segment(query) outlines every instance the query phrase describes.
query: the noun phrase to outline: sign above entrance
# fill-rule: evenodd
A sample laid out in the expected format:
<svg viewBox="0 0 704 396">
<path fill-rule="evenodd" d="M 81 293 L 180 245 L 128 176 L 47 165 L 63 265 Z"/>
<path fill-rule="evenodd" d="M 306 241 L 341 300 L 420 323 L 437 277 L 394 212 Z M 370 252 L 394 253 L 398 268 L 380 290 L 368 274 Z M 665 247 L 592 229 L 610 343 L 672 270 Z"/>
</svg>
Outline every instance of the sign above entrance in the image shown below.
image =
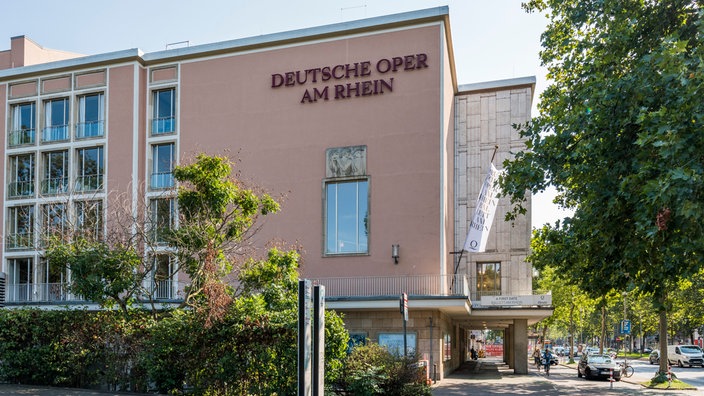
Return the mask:
<svg viewBox="0 0 704 396">
<path fill-rule="evenodd" d="M 552 306 L 552 297 L 549 293 L 544 295 L 526 295 L 512 296 L 508 295 L 496 296 L 482 296 L 480 300 L 480 306 L 547 306 Z"/>
<path fill-rule="evenodd" d="M 314 103 L 319 100 L 346 99 L 354 97 L 380 95 L 393 92 L 394 77 L 386 77 L 389 73 L 404 72 L 428 68 L 428 55 L 423 53 L 380 59 L 374 62 L 368 60 L 350 63 L 277 73 L 271 74 L 271 88 L 302 86 L 333 81 L 337 83 L 318 87 L 306 88 L 302 95 L 300 103 Z M 353 82 L 342 83 L 344 80 L 353 80 Z M 387 78 L 372 78 L 376 75 Z M 360 82 L 356 79 L 365 79 Z"/>
</svg>

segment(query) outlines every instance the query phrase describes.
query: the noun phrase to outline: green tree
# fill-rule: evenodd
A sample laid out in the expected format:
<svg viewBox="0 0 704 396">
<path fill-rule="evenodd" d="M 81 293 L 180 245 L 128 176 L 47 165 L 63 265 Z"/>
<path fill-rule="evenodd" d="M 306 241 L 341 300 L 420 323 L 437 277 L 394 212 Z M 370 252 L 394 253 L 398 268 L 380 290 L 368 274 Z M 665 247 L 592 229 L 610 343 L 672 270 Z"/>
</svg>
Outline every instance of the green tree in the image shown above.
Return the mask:
<svg viewBox="0 0 704 396">
<path fill-rule="evenodd" d="M 541 61 L 548 69 L 551 83 L 541 96 L 540 115 L 521 127 L 521 134 L 527 138 L 527 149 L 505 164 L 509 175 L 501 182 L 503 190 L 517 205 L 509 218 L 523 211 L 521 205 L 526 191 L 537 192 L 552 184 L 559 192 L 557 203 L 575 210 L 573 216 L 551 227 L 560 242 L 560 269 L 576 279 L 581 287 L 593 296 L 604 295 L 610 291 L 629 291 L 636 288 L 653 296 L 654 307 L 660 314 L 660 333 L 667 333 L 668 292 L 680 280 L 695 274 L 702 265 L 704 234 L 701 219 L 704 214 L 704 140 L 701 136 L 704 119 L 704 105 L 700 93 L 704 81 L 702 9 L 699 3 L 691 0 L 676 0 L 664 2 L 580 0 L 532 0 L 526 6 L 528 11 L 547 12 L 550 22 L 542 37 Z M 661 354 L 666 355 L 666 342 L 661 342 Z M 664 358 L 660 366 L 661 372 L 667 369 Z"/>
<path fill-rule="evenodd" d="M 192 164 L 176 167 L 172 173 L 179 184 L 177 197 L 179 212 L 179 223 L 168 238 L 169 242 L 176 250 L 180 268 L 188 274 L 191 282 L 185 300 L 186 304 L 196 307 L 204 307 L 208 315 L 206 326 L 225 315 L 228 306 L 232 300 L 232 295 L 228 291 L 223 279 L 233 271 L 238 256 L 244 255 L 247 251 L 247 240 L 259 215 L 265 215 L 279 211 L 279 205 L 270 195 L 247 188 L 239 181 L 232 178 L 232 164 L 226 157 L 198 155 Z"/>
<path fill-rule="evenodd" d="M 70 291 L 98 304 L 103 307 L 109 308 L 117 305 L 127 316 L 129 306 L 137 299 L 145 275 L 142 265 L 142 256 L 131 246 L 119 244 L 111 247 L 105 242 L 80 238 L 67 242 L 57 241 L 51 242 L 45 253 L 45 258 L 53 265 L 71 270 L 71 275 L 69 287 Z"/>
</svg>

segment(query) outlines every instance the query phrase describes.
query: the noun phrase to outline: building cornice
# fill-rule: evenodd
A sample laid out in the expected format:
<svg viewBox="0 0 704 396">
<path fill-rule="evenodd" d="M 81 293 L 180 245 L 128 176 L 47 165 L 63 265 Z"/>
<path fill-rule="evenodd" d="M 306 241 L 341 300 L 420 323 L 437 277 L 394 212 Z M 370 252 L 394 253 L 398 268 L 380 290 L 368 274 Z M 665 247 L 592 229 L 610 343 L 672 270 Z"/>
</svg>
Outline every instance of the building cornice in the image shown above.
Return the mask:
<svg viewBox="0 0 704 396">
<path fill-rule="evenodd" d="M 446 39 L 450 53 L 454 81 L 454 61 L 452 57 L 452 47 L 449 30 L 449 10 L 447 6 L 438 7 L 364 19 L 251 37 L 147 53 L 143 53 L 139 48 L 119 51 L 15 68 L 0 70 L 0 81 L 23 79 L 49 73 L 58 73 L 70 70 L 98 67 L 110 64 L 130 62 L 137 62 L 145 66 L 230 53 L 242 52 L 320 40 L 406 27 L 433 22 L 440 22 L 445 24 Z"/>
</svg>

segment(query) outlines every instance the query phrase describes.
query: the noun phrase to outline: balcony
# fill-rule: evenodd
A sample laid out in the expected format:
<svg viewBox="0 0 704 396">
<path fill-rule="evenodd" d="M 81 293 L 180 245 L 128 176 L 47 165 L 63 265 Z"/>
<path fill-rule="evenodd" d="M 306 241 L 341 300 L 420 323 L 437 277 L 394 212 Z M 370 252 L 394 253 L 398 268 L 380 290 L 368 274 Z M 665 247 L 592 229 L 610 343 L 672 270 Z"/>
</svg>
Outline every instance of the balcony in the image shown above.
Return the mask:
<svg viewBox="0 0 704 396">
<path fill-rule="evenodd" d="M 22 283 L 20 284 L 8 284 L 6 290 L 6 302 L 11 303 L 45 302 L 52 303 L 61 303 L 69 301 L 84 301 L 84 299 L 73 295 L 67 292 L 67 283 L 39 283 L 35 284 L 29 283 Z"/>
<path fill-rule="evenodd" d="M 19 130 L 14 130 L 9 133 L 9 147 L 19 146 L 33 144 L 35 143 L 36 135 L 35 129 L 21 129 Z"/>
<path fill-rule="evenodd" d="M 153 189 L 161 189 L 170 188 L 174 186 L 174 181 L 172 172 L 161 172 L 157 173 L 152 173 L 151 178 L 150 187 Z"/>
<path fill-rule="evenodd" d="M 75 191 L 94 191 L 103 189 L 103 174 L 97 175 L 87 175 L 79 176 L 76 178 Z"/>
<path fill-rule="evenodd" d="M 82 139 L 100 137 L 104 136 L 104 121 L 102 120 L 93 121 L 81 122 L 76 125 L 76 139 Z"/>
<path fill-rule="evenodd" d="M 407 276 L 353 277 L 319 278 L 313 280 L 315 284 L 324 285 L 326 297 L 374 297 L 397 296 L 404 292 L 411 296 L 444 296 L 469 297 L 469 289 L 466 275 L 409 275 Z"/>
<path fill-rule="evenodd" d="M 168 117 L 164 117 L 156 118 L 152 119 L 151 124 L 151 136 L 157 136 L 166 134 L 170 134 L 175 132 L 175 119 L 172 115 Z"/>
<path fill-rule="evenodd" d="M 58 178 L 51 178 L 45 179 L 41 181 L 41 194 L 46 195 L 52 195 L 63 194 L 68 192 L 68 178 L 64 177 Z"/>
<path fill-rule="evenodd" d="M 8 188 L 8 198 L 15 198 L 30 197 L 34 195 L 34 181 L 17 181 L 9 183 Z"/>
<path fill-rule="evenodd" d="M 7 249 L 30 249 L 34 247 L 33 234 L 32 232 L 27 232 L 23 233 L 10 233 L 6 235 L 6 241 L 5 241 Z"/>
<path fill-rule="evenodd" d="M 69 140 L 69 127 L 68 123 L 63 125 L 47 126 L 42 131 L 42 142 L 47 143 L 63 141 Z"/>
</svg>

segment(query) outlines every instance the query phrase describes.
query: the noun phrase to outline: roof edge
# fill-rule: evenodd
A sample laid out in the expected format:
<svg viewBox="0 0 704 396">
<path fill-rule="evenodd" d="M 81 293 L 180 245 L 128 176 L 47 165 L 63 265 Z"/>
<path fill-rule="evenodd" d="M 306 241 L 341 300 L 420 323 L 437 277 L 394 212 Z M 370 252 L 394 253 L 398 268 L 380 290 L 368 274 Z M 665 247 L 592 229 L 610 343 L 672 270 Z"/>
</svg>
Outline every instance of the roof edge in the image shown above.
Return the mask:
<svg viewBox="0 0 704 396">
<path fill-rule="evenodd" d="M 527 76 L 525 77 L 498 80 L 483 82 L 473 83 L 460 85 L 458 88 L 458 93 L 477 91 L 497 90 L 499 89 L 520 86 L 535 86 L 536 82 L 536 76 Z"/>
</svg>

